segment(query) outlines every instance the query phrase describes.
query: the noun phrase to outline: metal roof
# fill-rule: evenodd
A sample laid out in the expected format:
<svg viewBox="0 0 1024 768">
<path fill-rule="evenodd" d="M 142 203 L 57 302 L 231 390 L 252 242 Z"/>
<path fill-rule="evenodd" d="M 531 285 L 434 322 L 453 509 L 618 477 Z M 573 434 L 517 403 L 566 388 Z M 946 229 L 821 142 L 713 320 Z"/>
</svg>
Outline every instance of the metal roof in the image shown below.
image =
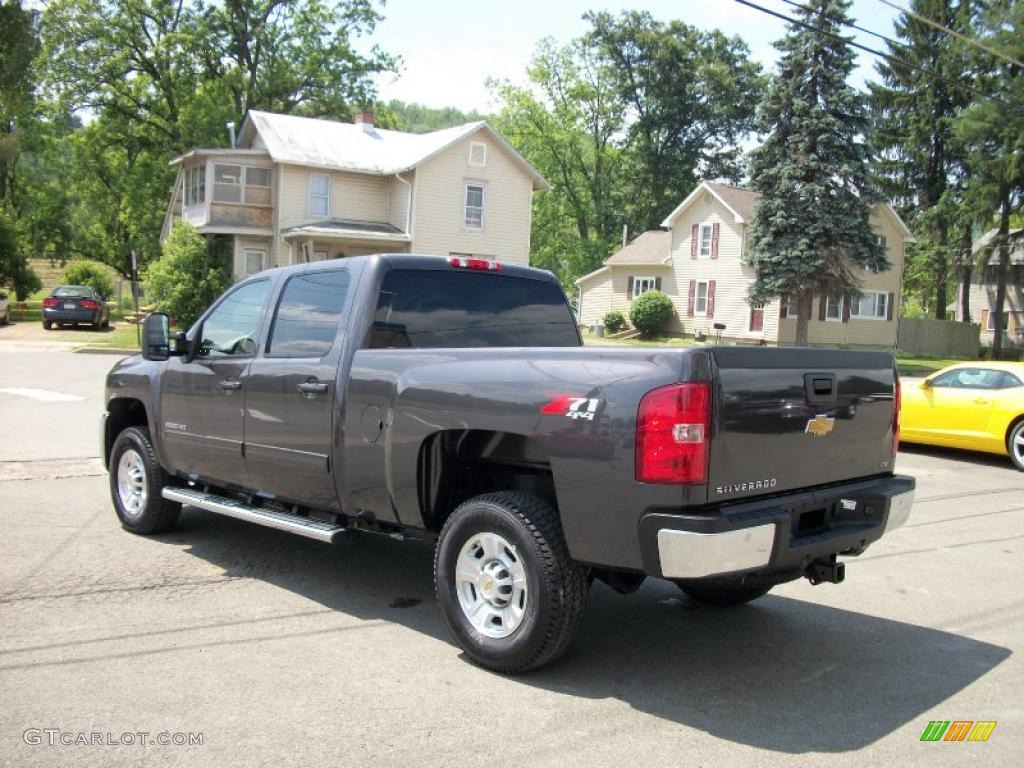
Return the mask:
<svg viewBox="0 0 1024 768">
<path fill-rule="evenodd" d="M 410 241 L 411 237 L 389 223 L 342 219 L 331 219 L 292 227 L 282 230 L 282 237 L 287 238 L 299 236 L 322 236 L 393 241 Z"/>
</svg>

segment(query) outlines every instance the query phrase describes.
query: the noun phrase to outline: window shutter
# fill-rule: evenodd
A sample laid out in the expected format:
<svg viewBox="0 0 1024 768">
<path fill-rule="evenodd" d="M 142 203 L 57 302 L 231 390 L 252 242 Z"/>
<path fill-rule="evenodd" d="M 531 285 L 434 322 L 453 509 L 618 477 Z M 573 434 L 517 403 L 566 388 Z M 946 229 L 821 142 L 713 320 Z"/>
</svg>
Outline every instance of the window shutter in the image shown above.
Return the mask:
<svg viewBox="0 0 1024 768">
<path fill-rule="evenodd" d="M 851 303 L 851 295 L 847 291 L 843 296 L 842 322 L 849 323 L 851 312 L 850 301 Z"/>
<path fill-rule="evenodd" d="M 661 291 L 662 280 L 661 282 L 661 277 L 655 277 L 655 290 Z"/>
<path fill-rule="evenodd" d="M 634 285 L 634 277 L 629 275 L 627 285 L 627 301 L 631 301 L 633 297 Z"/>
<path fill-rule="evenodd" d="M 711 256 L 712 259 L 718 259 L 719 243 L 720 223 L 714 223 L 712 227 L 712 233 Z"/>
<path fill-rule="evenodd" d="M 688 307 L 687 314 L 690 318 L 694 316 L 695 303 L 696 281 L 694 280 L 690 280 L 688 294 Z"/>
<path fill-rule="evenodd" d="M 822 295 L 819 300 L 819 304 L 818 321 L 826 321 L 826 307 L 827 297 L 824 295 Z"/>
<path fill-rule="evenodd" d="M 779 317 L 782 319 L 786 319 L 788 316 L 788 296 L 783 295 L 780 300 L 780 310 Z"/>
<path fill-rule="evenodd" d="M 714 316 L 714 302 L 716 281 L 712 280 L 708 282 L 707 297 L 707 315 L 709 318 Z"/>
<path fill-rule="evenodd" d="M 989 310 L 983 309 L 981 313 L 981 330 L 988 330 L 988 322 Z"/>
<path fill-rule="evenodd" d="M 699 236 L 699 225 L 693 224 L 691 232 L 691 244 L 690 255 L 691 259 L 697 259 L 697 252 Z"/>
<path fill-rule="evenodd" d="M 887 298 L 887 320 L 892 321 L 894 317 L 894 293 L 889 292 Z"/>
</svg>

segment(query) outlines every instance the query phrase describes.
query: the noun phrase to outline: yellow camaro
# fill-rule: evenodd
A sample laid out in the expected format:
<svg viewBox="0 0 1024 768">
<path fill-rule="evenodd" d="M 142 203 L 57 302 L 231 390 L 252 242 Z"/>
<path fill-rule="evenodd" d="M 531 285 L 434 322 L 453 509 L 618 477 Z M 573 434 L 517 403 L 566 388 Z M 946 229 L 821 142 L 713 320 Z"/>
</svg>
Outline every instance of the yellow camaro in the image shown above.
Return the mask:
<svg viewBox="0 0 1024 768">
<path fill-rule="evenodd" d="M 974 362 L 954 365 L 937 372 L 917 383 L 904 382 L 900 412 L 900 440 L 910 443 L 920 443 L 1000 454 L 1008 454 L 1016 467 L 1024 471 L 1024 363 L 998 362 Z"/>
</svg>

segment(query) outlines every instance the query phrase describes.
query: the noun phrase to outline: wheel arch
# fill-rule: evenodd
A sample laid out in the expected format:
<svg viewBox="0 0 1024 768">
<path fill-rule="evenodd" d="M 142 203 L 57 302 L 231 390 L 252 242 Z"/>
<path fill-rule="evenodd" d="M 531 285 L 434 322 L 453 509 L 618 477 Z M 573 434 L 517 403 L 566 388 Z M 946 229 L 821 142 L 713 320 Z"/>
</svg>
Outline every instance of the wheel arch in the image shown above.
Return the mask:
<svg viewBox="0 0 1024 768">
<path fill-rule="evenodd" d="M 104 427 L 104 451 L 103 456 L 104 466 L 108 468 L 111 450 L 118 435 L 126 428 L 136 426 L 149 427 L 149 416 L 144 403 L 136 398 L 115 398 L 107 403 L 107 416 Z"/>
</svg>

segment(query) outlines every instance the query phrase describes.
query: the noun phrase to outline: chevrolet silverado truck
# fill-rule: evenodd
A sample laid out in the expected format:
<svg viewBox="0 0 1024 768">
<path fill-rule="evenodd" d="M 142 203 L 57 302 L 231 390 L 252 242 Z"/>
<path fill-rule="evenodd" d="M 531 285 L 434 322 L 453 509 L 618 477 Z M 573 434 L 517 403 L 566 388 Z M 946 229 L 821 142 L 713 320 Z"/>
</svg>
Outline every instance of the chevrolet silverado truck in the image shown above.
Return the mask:
<svg viewBox="0 0 1024 768">
<path fill-rule="evenodd" d="M 433 542 L 435 591 L 444 621 L 472 661 L 509 674 L 539 667 L 565 653 L 579 627 L 589 586 L 596 577 L 622 593 L 635 591 L 647 576 L 674 581 L 693 601 L 714 606 L 740 606 L 793 579 L 838 583 L 845 575 L 839 556 L 857 555 L 909 516 L 915 482 L 895 473 L 900 389 L 892 357 L 884 352 L 739 347 L 637 348 L 584 346 L 563 290 L 549 272 L 485 260 L 401 254 L 360 257 L 267 270 L 234 285 L 186 332 L 171 335 L 166 315 L 146 318 L 142 355 L 121 360 L 108 375 L 102 441 L 113 505 L 125 530 L 152 535 L 173 528 L 184 505 L 328 542 L 363 531 Z"/>
</svg>

